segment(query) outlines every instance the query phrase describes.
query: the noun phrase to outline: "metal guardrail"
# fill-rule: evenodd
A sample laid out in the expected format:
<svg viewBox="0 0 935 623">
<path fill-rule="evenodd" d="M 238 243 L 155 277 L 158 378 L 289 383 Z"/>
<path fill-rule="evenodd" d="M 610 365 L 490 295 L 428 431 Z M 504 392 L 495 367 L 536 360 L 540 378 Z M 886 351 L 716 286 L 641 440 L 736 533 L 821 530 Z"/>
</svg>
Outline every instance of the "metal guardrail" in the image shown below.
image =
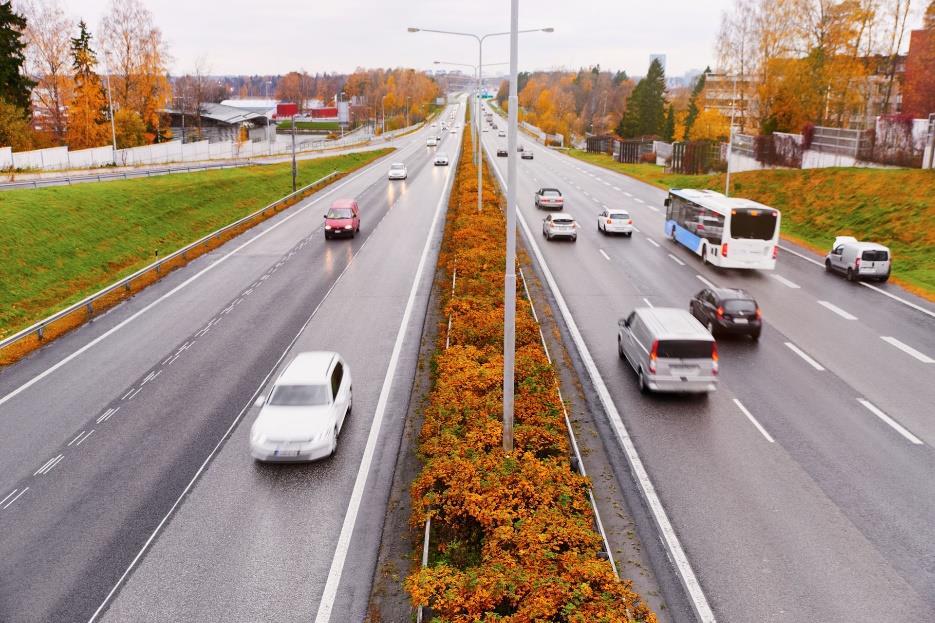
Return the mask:
<svg viewBox="0 0 935 623">
<path fill-rule="evenodd" d="M 180 258 L 187 261 L 186 254 L 202 245 L 221 238 L 226 233 L 236 229 L 244 224 L 270 210 L 278 207 L 330 181 L 341 174 L 340 170 L 333 172 L 262 208 L 228 225 L 217 230 L 114 283 L 76 303 L 0 341 L 0 352 L 12 345 L 32 335 L 36 335 L 40 341 L 44 338 L 43 334 L 46 327 L 55 322 L 83 309 L 87 310 L 87 319 L 91 319 L 95 314 L 94 303 L 100 299 L 122 289 L 126 292 L 131 292 L 131 284 L 134 280 L 154 271 L 158 276 L 163 266 Z"/>
<path fill-rule="evenodd" d="M 215 169 L 238 168 L 251 165 L 256 163 L 248 160 L 222 163 L 199 165 L 185 165 L 142 170 L 57 177 L 39 178 L 17 182 L 6 182 L 0 183 L 0 190 L 23 188 L 35 188 L 51 186 L 68 185 L 73 183 L 96 182 L 114 179 L 129 179 L 159 175 Z"/>
</svg>

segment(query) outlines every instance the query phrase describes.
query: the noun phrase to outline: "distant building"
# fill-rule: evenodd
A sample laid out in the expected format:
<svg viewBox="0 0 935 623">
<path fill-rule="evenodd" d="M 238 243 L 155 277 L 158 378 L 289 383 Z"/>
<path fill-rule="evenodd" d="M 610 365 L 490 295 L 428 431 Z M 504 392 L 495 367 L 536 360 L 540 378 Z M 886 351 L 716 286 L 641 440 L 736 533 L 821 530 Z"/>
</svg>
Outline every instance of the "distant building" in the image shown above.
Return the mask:
<svg viewBox="0 0 935 623">
<path fill-rule="evenodd" d="M 268 117 L 245 109 L 217 103 L 204 103 L 197 114 L 192 110 L 184 110 L 184 127 L 182 110 L 176 109 L 167 109 L 162 112 L 170 118 L 170 126 L 174 137 L 189 142 L 193 140 L 207 140 L 211 142 L 219 142 L 229 140 L 241 140 L 244 132 L 249 140 L 258 141 L 267 139 L 267 131 Z"/>
<path fill-rule="evenodd" d="M 904 95 L 902 108 L 904 112 L 916 118 L 927 118 L 929 114 L 935 113 L 935 28 L 912 31 L 911 35 L 909 52 L 905 62 Z"/>
<path fill-rule="evenodd" d="M 276 111 L 279 100 L 275 99 L 229 99 L 221 101 L 220 105 L 226 106 L 243 110 L 272 118 Z"/>
<path fill-rule="evenodd" d="M 735 125 L 740 126 L 745 131 L 749 131 L 751 122 L 758 117 L 758 102 L 755 95 L 756 81 L 755 77 L 718 73 L 707 73 L 703 94 L 703 110 L 715 110 L 728 118 L 734 112 L 735 120 Z"/>
</svg>

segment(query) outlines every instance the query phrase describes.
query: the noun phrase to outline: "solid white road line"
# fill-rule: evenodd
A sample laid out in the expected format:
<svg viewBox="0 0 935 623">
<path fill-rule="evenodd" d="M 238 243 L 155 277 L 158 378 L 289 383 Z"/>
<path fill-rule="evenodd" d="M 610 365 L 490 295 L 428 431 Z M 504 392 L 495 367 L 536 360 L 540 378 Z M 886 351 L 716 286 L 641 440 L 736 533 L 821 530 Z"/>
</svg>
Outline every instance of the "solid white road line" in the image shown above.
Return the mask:
<svg viewBox="0 0 935 623">
<path fill-rule="evenodd" d="M 654 306 L 648 299 L 648 298 L 643 297 L 642 301 L 643 300 L 650 308 L 653 308 Z"/>
<path fill-rule="evenodd" d="M 881 339 L 901 350 L 920 361 L 927 364 L 935 363 L 935 359 L 934 359 L 907 345 L 894 337 L 888 336 L 881 336 Z"/>
<path fill-rule="evenodd" d="M 0 501 L 0 506 L 1 506 L 20 489 L 14 489 L 14 490 L 1 500 Z"/>
<path fill-rule="evenodd" d="M 444 189 L 436 206 L 435 213 L 425 242 L 390 358 L 387 371 L 379 397 L 370 431 L 358 471 L 326 583 L 315 619 L 315 623 L 329 623 L 351 541 L 385 413 L 389 396 L 396 374 L 399 358 L 423 274 L 443 207 L 449 195 L 452 167 L 447 170 Z"/>
<path fill-rule="evenodd" d="M 765 429 L 754 417 L 744 405 L 735 397 L 733 401 L 736 405 L 765 438 L 769 443 L 774 443 L 774 439 L 772 437 Z"/>
<path fill-rule="evenodd" d="M 610 261 L 611 258 L 610 257 L 603 249 L 599 249 L 599 251 L 604 258 L 609 261 Z"/>
<path fill-rule="evenodd" d="M 517 220 L 532 251 L 543 273 L 568 329 L 625 455 L 633 475 L 654 520 L 667 553 L 674 566 L 696 616 L 700 623 L 715 623 L 715 617 L 684 550 L 642 461 L 615 405 L 608 389 L 561 292 L 545 260 L 538 243 L 521 211 L 517 209 Z M 506 182 L 498 168 L 493 168 L 502 188 L 506 188 Z M 494 160 L 488 150 L 488 159 Z"/>
<path fill-rule="evenodd" d="M 786 252 L 790 253 L 796 256 L 820 267 L 824 268 L 824 264 L 821 262 L 785 246 L 779 244 L 779 248 Z"/>
<path fill-rule="evenodd" d="M 916 445 L 923 445 L 922 441 L 870 402 L 862 398 L 857 398 L 858 402 L 884 422 L 895 430 L 910 442 Z"/>
<path fill-rule="evenodd" d="M 4 511 L 14 503 L 24 494 L 31 488 L 27 486 L 8 502 L 3 506 Z"/>
<path fill-rule="evenodd" d="M 810 365 L 817 371 L 825 371 L 824 367 L 808 355 L 794 344 L 790 342 L 785 342 L 785 345 Z"/>
<path fill-rule="evenodd" d="M 696 275 L 697 280 L 698 279 L 709 287 L 712 288 L 717 288 L 717 286 L 713 283 L 701 275 Z"/>
<path fill-rule="evenodd" d="M 0 406 L 68 363 L 177 293 L 242 250 L 307 210 L 335 192 L 363 176 L 376 170 L 375 166 L 369 166 L 356 175 L 353 175 L 343 182 L 329 189 L 303 206 L 294 209 L 295 211 L 276 222 L 190 277 L 183 282 L 110 329 L 37 375 L 6 395 L 0 398 Z"/>
<path fill-rule="evenodd" d="M 656 242 L 656 241 L 651 238 L 647 237 L 644 239 L 654 246 L 658 248 L 661 246 Z"/>
<path fill-rule="evenodd" d="M 916 310 L 935 318 L 935 313 L 921 306 L 893 294 L 881 288 L 862 281 L 861 280 L 860 285 L 875 291 Z"/>
<path fill-rule="evenodd" d="M 671 259 L 676 263 L 681 266 L 685 266 L 685 263 L 681 260 L 672 254 L 671 253 L 667 256 Z"/>
<path fill-rule="evenodd" d="M 827 301 L 819 300 L 818 303 L 836 314 L 847 320 L 855 320 L 858 318 L 851 314 Z"/>
<path fill-rule="evenodd" d="M 770 277 L 789 288 L 794 289 L 799 289 L 800 286 L 780 275 L 776 274 L 770 274 Z"/>
</svg>

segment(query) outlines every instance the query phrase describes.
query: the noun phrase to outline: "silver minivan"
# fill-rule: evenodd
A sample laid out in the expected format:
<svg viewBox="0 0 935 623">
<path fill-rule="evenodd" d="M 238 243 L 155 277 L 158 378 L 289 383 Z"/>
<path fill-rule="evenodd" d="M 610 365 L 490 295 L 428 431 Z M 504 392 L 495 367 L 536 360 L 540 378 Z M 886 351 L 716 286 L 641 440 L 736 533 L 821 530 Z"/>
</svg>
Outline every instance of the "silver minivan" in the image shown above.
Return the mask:
<svg viewBox="0 0 935 623">
<path fill-rule="evenodd" d="M 621 359 L 626 359 L 637 373 L 640 391 L 704 393 L 717 390 L 718 354 L 715 340 L 705 327 L 686 310 L 675 308 L 637 308 L 626 317 L 618 322 L 618 352 Z"/>
<path fill-rule="evenodd" d="M 873 279 L 885 282 L 889 278 L 891 267 L 891 257 L 890 250 L 885 246 L 876 243 L 859 241 L 850 236 L 838 236 L 835 240 L 831 250 L 825 258 L 825 267 L 828 272 L 838 272 L 846 276 L 849 281 L 855 281 L 859 279 Z"/>
</svg>

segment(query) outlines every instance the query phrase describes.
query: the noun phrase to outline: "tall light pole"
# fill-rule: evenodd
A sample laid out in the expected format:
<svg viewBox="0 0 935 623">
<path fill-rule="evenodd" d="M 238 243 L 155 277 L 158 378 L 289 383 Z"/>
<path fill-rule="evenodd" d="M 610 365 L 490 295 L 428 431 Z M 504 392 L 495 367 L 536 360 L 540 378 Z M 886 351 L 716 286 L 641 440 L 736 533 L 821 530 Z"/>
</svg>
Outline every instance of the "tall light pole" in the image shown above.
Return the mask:
<svg viewBox="0 0 935 623">
<path fill-rule="evenodd" d="M 431 33 L 470 37 L 474 38 L 478 42 L 479 52 L 477 71 L 477 92 L 475 96 L 475 118 L 479 117 L 480 105 L 480 86 L 482 79 L 482 70 L 483 66 L 482 55 L 483 41 L 490 37 L 510 35 L 517 35 L 521 33 L 540 32 L 554 33 L 554 28 L 547 28 L 519 30 L 515 28 L 508 32 L 491 33 L 480 35 L 468 33 L 409 27 L 408 32 L 413 33 L 422 31 Z M 477 183 L 478 211 L 482 211 L 482 165 L 480 133 L 481 127 L 479 118 L 476 121 L 478 131 L 474 158 L 478 177 Z M 513 60 L 511 58 L 511 67 Z"/>
<path fill-rule="evenodd" d="M 114 165 L 117 165 L 117 147 L 115 129 L 115 123 L 113 103 L 111 88 L 111 82 L 109 64 L 109 56 L 105 53 L 105 69 L 107 77 L 107 90 L 110 122 L 112 133 L 112 153 Z"/>
<path fill-rule="evenodd" d="M 385 100 L 388 94 L 384 94 L 381 99 L 381 114 L 382 122 L 381 131 L 381 135 L 385 135 Z"/>
<path fill-rule="evenodd" d="M 727 160 L 725 186 L 725 196 L 729 196 L 730 192 L 730 167 L 731 163 L 734 128 L 737 91 L 736 93 L 737 82 L 736 84 L 737 79 L 735 74 L 733 84 L 733 92 L 731 104 L 731 112 Z"/>
</svg>

